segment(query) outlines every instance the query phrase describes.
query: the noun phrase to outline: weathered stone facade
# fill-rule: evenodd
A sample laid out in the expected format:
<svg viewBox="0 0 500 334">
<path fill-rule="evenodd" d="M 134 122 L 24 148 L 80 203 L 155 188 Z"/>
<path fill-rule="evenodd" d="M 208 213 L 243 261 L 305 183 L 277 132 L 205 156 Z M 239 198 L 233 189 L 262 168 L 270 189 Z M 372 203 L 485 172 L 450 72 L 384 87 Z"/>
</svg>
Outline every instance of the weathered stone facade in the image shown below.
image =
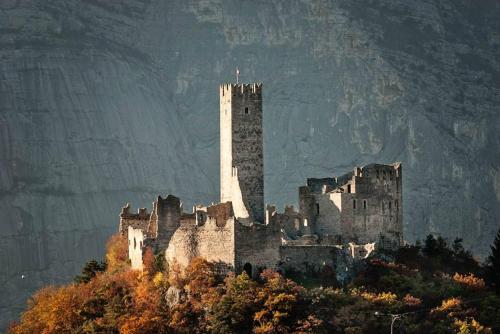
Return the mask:
<svg viewBox="0 0 500 334">
<path fill-rule="evenodd" d="M 220 180 L 221 202 L 232 201 L 235 211 L 236 217 L 242 219 L 250 218 L 250 220 L 263 223 L 264 203 L 263 146 L 262 129 L 262 84 L 245 85 L 224 84 L 220 86 Z"/>
<path fill-rule="evenodd" d="M 131 214 L 129 204 L 123 208 L 120 217 L 120 232 L 129 238 L 129 255 L 133 268 L 142 270 L 142 256 L 145 249 L 150 246 L 156 253 L 164 253 L 169 265 L 176 263 L 185 268 L 194 257 L 201 257 L 218 264 L 221 270 L 245 271 L 253 277 L 265 268 L 299 271 L 319 271 L 326 267 L 333 269 L 341 282 L 357 259 L 366 258 L 376 247 L 392 249 L 399 247 L 403 243 L 402 224 L 402 167 L 400 163 L 388 165 L 374 164 L 363 167 L 341 176 L 318 179 L 310 178 L 305 186 L 299 187 L 299 211 L 288 205 L 282 214 L 269 204 L 264 211 L 264 191 L 262 125 L 262 84 L 225 84 L 220 87 L 221 203 L 209 206 L 196 205 L 190 213 L 184 213 L 180 201 L 176 196 L 158 197 L 150 214 L 144 209 L 139 209 L 138 214 Z"/>
</svg>

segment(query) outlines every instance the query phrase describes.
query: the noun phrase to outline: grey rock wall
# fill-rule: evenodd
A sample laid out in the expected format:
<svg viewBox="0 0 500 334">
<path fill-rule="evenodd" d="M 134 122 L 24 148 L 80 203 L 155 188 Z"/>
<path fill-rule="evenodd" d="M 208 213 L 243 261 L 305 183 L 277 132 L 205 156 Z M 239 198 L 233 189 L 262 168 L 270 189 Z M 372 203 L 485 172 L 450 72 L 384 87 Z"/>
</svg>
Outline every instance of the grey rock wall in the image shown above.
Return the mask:
<svg viewBox="0 0 500 334">
<path fill-rule="evenodd" d="M 217 202 L 219 178 L 218 125 L 218 84 L 234 80 L 234 67 L 239 66 L 243 82 L 264 82 L 264 133 L 266 201 L 281 205 L 297 202 L 297 187 L 308 177 L 325 177 L 351 170 L 353 166 L 374 162 L 387 163 L 399 160 L 404 164 L 405 239 L 412 241 L 430 232 L 453 238 L 460 235 L 476 254 L 484 255 L 499 225 L 500 211 L 500 9 L 497 1 L 433 0 L 354 1 L 342 0 L 231 1 L 227 0 L 181 1 L 141 0 L 1 0 L 0 7 L 0 211 L 0 329 L 18 314 L 31 292 L 42 285 L 67 282 L 87 259 L 102 256 L 106 238 L 117 229 L 119 209 L 128 200 L 135 206 L 150 206 L 156 195 L 172 193 L 181 198 L 187 208 L 195 202 Z"/>
</svg>

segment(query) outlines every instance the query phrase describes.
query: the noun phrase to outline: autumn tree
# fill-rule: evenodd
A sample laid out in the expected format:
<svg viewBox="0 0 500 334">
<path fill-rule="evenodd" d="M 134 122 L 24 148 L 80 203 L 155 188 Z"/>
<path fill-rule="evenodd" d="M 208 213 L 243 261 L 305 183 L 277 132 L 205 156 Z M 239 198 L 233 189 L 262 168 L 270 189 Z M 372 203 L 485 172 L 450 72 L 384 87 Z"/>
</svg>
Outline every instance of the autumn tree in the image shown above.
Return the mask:
<svg viewBox="0 0 500 334">
<path fill-rule="evenodd" d="M 129 267 L 128 252 L 128 242 L 126 238 L 120 234 L 116 234 L 111 237 L 108 241 L 106 247 L 106 253 L 107 271 L 114 272 L 126 269 Z"/>
</svg>

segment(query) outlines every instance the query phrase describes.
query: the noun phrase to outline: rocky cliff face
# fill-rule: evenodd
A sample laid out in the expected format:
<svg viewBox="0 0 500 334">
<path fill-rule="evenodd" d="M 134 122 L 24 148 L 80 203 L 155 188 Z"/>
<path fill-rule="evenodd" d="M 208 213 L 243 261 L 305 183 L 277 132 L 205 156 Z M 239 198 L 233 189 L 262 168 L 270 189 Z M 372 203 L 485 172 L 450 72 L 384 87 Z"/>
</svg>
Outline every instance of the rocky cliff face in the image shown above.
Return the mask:
<svg viewBox="0 0 500 334">
<path fill-rule="evenodd" d="M 183 199 L 186 206 L 218 200 L 218 83 L 233 81 L 234 67 L 240 67 L 242 81 L 264 83 L 266 201 L 280 205 L 297 202 L 297 188 L 306 177 L 339 175 L 357 165 L 403 161 L 404 173 L 405 239 L 412 241 L 429 233 L 462 238 L 475 253 L 484 255 L 500 223 L 500 9 L 497 1 L 410 1 L 286 0 L 269 2 L 208 0 L 199 1 L 121 0 L 56 1 L 2 0 L 0 4 L 0 209 L 3 214 L 0 223 L 0 328 L 17 315 L 32 291 L 42 285 L 70 280 L 86 259 L 102 256 L 105 239 L 117 229 L 119 207 L 129 200 L 133 206 L 148 206 L 158 193 L 172 193 Z"/>
</svg>

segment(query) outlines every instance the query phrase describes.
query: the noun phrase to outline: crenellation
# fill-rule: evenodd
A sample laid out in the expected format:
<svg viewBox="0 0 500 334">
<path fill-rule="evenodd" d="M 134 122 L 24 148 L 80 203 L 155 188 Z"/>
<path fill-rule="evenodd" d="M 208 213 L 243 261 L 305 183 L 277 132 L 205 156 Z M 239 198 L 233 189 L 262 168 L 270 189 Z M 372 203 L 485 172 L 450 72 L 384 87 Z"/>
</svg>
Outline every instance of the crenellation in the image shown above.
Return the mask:
<svg viewBox="0 0 500 334">
<path fill-rule="evenodd" d="M 145 229 L 146 228 L 150 218 L 150 214 L 148 213 L 146 208 L 139 208 L 136 213 L 130 213 L 130 203 L 128 203 L 121 209 L 120 216 L 119 233 L 127 238 L 128 232 L 129 227 Z"/>
<path fill-rule="evenodd" d="M 265 268 L 300 271 L 320 271 L 330 266 L 341 282 L 346 278 L 345 270 L 354 263 L 369 256 L 378 248 L 395 249 L 403 244 L 402 214 L 403 208 L 401 162 L 388 165 L 377 164 L 355 167 L 343 175 L 320 178 L 308 178 L 305 185 L 298 188 L 299 205 L 298 211 L 292 206 L 286 206 L 281 214 L 274 205 L 264 205 L 264 186 L 262 84 L 223 84 L 219 86 L 220 96 L 220 203 L 208 205 L 195 205 L 190 213 L 184 213 L 179 198 L 169 194 L 165 199 L 158 195 L 150 214 L 142 207 L 135 213 L 131 213 L 129 204 L 122 208 L 120 215 L 120 233 L 129 236 L 129 255 L 133 268 L 141 270 L 143 251 L 150 246 L 156 253 L 164 253 L 168 264 L 178 263 L 183 269 L 195 257 L 202 257 L 217 264 L 222 271 L 246 272 L 254 278 Z"/>
</svg>

